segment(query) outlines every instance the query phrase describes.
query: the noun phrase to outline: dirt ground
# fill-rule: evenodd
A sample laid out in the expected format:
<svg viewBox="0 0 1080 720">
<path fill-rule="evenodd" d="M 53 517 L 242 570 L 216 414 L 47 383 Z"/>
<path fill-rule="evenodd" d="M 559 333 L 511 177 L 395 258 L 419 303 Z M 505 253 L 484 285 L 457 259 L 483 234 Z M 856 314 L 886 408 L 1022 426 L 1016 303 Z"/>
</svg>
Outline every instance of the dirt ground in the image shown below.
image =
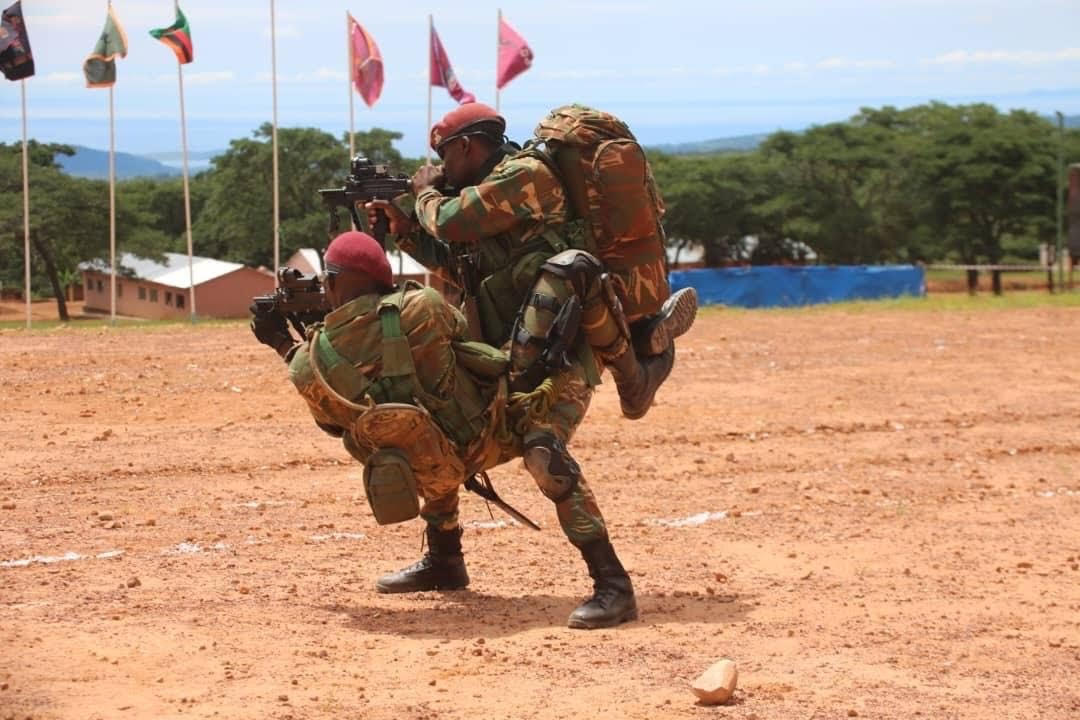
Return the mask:
<svg viewBox="0 0 1080 720">
<path fill-rule="evenodd" d="M 646 420 L 621 420 L 613 386 L 602 385 L 572 446 L 601 501 L 615 544 L 636 586 L 642 619 L 615 629 L 589 632 L 566 629 L 565 618 L 589 590 L 584 565 L 559 530 L 551 507 L 517 463 L 495 470 L 492 480 L 507 499 L 543 525 L 542 533 L 509 525 L 472 495 L 464 499 L 466 557 L 473 580 L 468 592 L 376 595 L 374 578 L 420 556 L 420 522 L 379 528 L 369 515 L 355 463 L 311 422 L 273 353 L 255 342 L 242 324 L 0 331 L 3 411 L 0 426 L 0 718 L 741 718 L 1078 718 L 1080 711 L 1080 318 L 1074 308 L 944 312 L 823 308 L 796 312 L 705 311 L 679 346 L 675 370 Z M 725 656 L 739 664 L 739 688 L 728 706 L 698 706 L 688 686 L 708 665 Z"/>
</svg>

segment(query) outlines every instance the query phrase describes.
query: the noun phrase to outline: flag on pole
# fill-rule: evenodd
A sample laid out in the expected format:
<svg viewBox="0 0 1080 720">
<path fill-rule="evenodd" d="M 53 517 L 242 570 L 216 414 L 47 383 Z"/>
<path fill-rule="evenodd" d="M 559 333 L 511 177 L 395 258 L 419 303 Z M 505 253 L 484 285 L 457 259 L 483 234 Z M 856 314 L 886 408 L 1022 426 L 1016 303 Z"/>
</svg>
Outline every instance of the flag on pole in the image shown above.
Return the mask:
<svg viewBox="0 0 1080 720">
<path fill-rule="evenodd" d="M 462 104 L 475 102 L 475 96 L 465 91 L 458 81 L 452 69 L 450 61 L 436 31 L 432 25 L 430 37 L 430 86 L 445 87 L 453 99 Z"/>
<path fill-rule="evenodd" d="M 380 52 L 372 36 L 349 14 L 350 33 L 351 79 L 355 88 L 369 107 L 373 106 L 379 97 L 383 86 L 383 65 Z"/>
<path fill-rule="evenodd" d="M 522 37 L 507 23 L 499 16 L 499 45 L 497 75 L 497 89 L 501 89 L 515 77 L 529 68 L 533 60 L 533 54 L 531 49 Z"/>
<path fill-rule="evenodd" d="M 87 87 L 93 88 L 114 86 L 116 79 L 115 58 L 118 56 L 122 58 L 126 57 L 128 48 L 126 35 L 110 4 L 108 9 L 106 21 L 96 45 L 91 53 L 86 59 L 83 66 Z"/>
<path fill-rule="evenodd" d="M 26 28 L 21 9 L 21 2 L 17 1 L 3 11 L 0 21 L 0 69 L 6 79 L 14 81 L 29 77 L 34 74 L 34 64 Z"/>
<path fill-rule="evenodd" d="M 177 4 L 175 21 L 170 27 L 150 30 L 150 35 L 163 43 L 173 50 L 180 65 L 193 62 L 193 48 L 190 29 L 186 18 Z"/>
</svg>

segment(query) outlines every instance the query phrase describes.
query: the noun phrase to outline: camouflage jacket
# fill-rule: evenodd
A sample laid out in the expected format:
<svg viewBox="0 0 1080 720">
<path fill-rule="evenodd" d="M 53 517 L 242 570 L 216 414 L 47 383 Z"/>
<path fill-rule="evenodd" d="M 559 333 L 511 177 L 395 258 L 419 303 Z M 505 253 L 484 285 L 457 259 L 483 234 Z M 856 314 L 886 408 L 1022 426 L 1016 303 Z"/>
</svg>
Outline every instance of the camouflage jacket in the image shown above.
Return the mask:
<svg viewBox="0 0 1080 720">
<path fill-rule="evenodd" d="M 352 428 L 358 416 L 375 403 L 408 402 L 423 404 L 446 435 L 460 448 L 469 445 L 487 428 L 486 412 L 497 390 L 492 379 L 459 367 L 457 346 L 465 341 L 467 325 L 461 313 L 447 304 L 439 292 L 409 282 L 404 289 L 387 296 L 364 295 L 328 313 L 322 326 L 311 332 L 307 343 L 300 346 L 289 364 L 290 377 L 320 427 L 335 434 Z M 402 361 L 384 358 L 384 322 L 379 310 L 389 303 L 396 305 L 401 335 L 407 340 L 413 373 L 406 387 L 406 398 L 398 397 L 391 382 L 397 370 L 388 366 Z M 330 392 L 316 376 L 317 371 L 334 392 Z"/>
<path fill-rule="evenodd" d="M 500 151 L 501 157 L 480 184 L 464 188 L 456 196 L 446 196 L 432 188 L 422 191 L 415 200 L 415 212 L 421 230 L 399 241 L 402 247 L 428 268 L 445 270 L 464 284 L 466 293 L 476 298 L 483 340 L 499 348 L 509 340 L 515 316 L 541 265 L 546 259 L 568 247 L 566 236 L 569 209 L 562 184 L 542 160 L 528 154 L 507 155 Z"/>
</svg>

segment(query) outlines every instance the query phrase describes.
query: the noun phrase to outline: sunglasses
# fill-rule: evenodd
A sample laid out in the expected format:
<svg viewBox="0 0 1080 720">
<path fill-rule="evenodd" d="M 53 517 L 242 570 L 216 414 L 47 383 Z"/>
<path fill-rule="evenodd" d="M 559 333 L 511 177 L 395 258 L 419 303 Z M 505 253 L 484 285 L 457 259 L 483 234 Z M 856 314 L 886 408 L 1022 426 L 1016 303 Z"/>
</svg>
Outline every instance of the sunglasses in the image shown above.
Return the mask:
<svg viewBox="0 0 1080 720">
<path fill-rule="evenodd" d="M 436 153 L 441 160 L 445 160 L 446 149 L 456 140 L 467 140 L 467 135 L 461 135 L 449 139 L 445 141 L 436 148 Z"/>
</svg>

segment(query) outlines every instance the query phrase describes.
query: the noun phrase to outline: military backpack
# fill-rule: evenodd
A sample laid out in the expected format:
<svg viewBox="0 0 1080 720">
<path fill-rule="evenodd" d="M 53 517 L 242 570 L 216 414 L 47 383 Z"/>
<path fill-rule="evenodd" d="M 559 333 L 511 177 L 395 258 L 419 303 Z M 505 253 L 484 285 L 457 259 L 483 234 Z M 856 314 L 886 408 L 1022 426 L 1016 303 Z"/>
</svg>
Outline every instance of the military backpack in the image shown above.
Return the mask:
<svg viewBox="0 0 1080 720">
<path fill-rule="evenodd" d="M 598 257 L 621 284 L 620 293 L 624 311 L 629 323 L 657 312 L 670 294 L 666 270 L 666 243 L 661 221 L 664 205 L 643 149 L 625 123 L 609 113 L 574 104 L 553 109 L 537 126 L 534 137 L 525 150 L 542 158 L 563 182 L 572 216 L 584 222 L 586 239 L 584 248 Z"/>
</svg>

